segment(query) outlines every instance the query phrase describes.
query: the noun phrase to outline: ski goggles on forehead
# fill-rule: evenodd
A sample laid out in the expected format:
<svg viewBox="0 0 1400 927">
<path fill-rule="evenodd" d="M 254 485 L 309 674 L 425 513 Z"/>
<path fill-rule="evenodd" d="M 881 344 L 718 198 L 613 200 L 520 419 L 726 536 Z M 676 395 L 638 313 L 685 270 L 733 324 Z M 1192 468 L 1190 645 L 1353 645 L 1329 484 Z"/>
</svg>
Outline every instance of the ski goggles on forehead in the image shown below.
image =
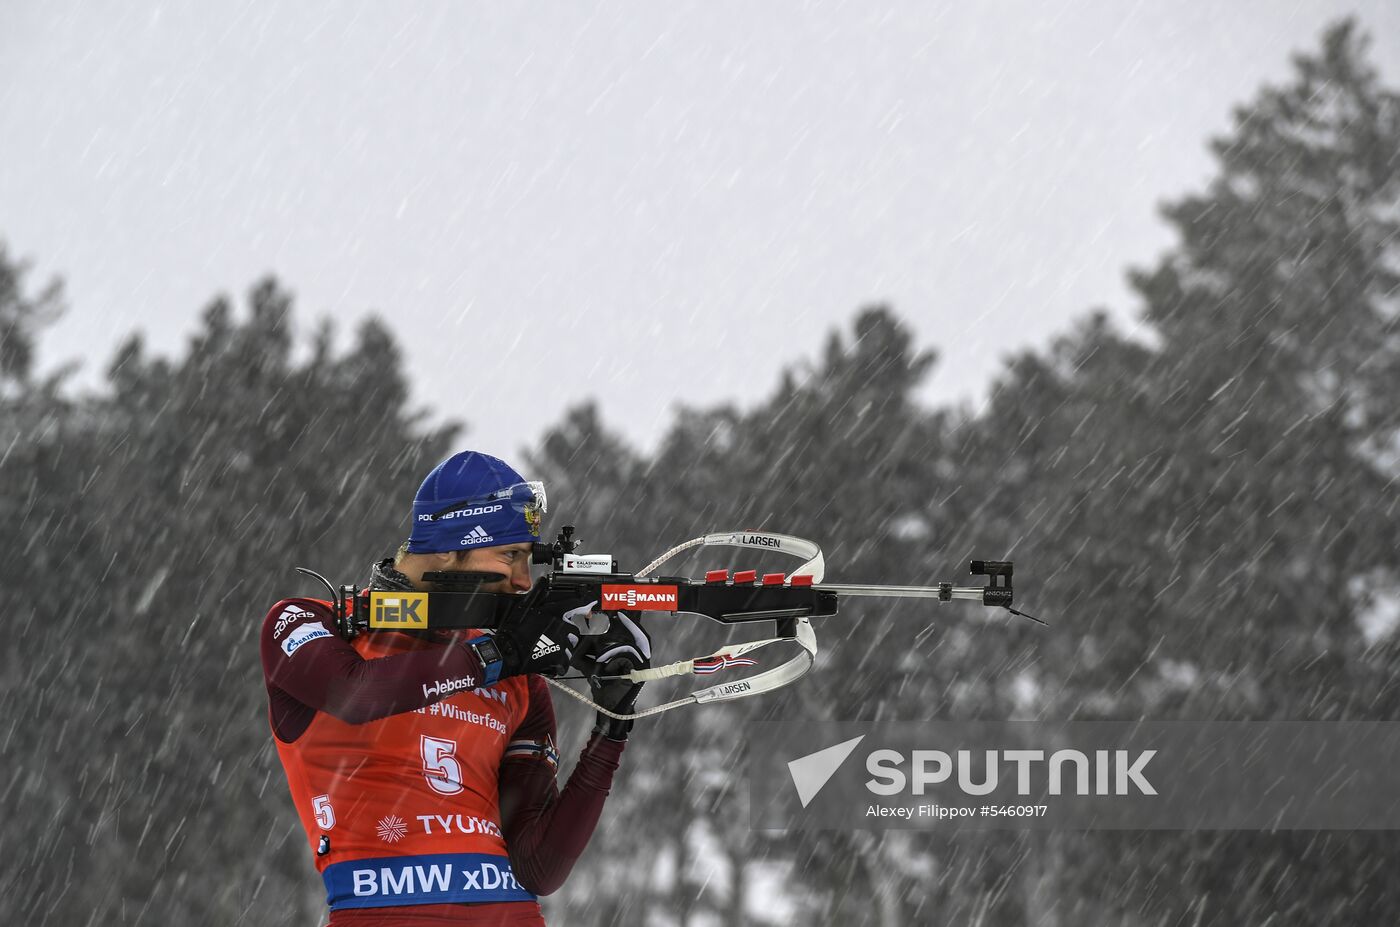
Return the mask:
<svg viewBox="0 0 1400 927">
<path fill-rule="evenodd" d="M 514 511 L 535 519 L 547 512 L 547 499 L 543 481 L 523 481 L 482 496 L 453 502 L 440 510 L 429 515 L 429 520 L 436 521 L 469 507 L 480 507 L 495 504 L 508 504 Z"/>
</svg>

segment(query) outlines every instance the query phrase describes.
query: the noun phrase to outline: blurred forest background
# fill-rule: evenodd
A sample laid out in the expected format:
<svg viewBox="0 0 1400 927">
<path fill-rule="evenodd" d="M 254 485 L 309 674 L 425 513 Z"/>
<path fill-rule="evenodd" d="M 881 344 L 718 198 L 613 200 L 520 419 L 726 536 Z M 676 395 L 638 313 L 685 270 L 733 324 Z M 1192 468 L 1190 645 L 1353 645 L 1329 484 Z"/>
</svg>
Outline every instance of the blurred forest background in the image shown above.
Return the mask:
<svg viewBox="0 0 1400 927">
<path fill-rule="evenodd" d="M 654 456 L 627 446 L 593 403 L 571 410 L 521 467 L 550 484 L 551 528 L 575 522 L 589 549 L 610 551 L 634 569 L 671 544 L 714 529 L 767 528 L 819 540 L 833 580 L 919 584 L 957 577 L 971 556 L 1015 557 L 1027 608 L 1052 620 L 1049 630 L 974 607 L 857 604 L 819 631 L 826 650 L 812 676 L 776 696 L 639 723 L 599 832 L 567 886 L 542 902 L 551 925 L 978 924 L 1356 924 L 1400 921 L 1400 840 L 1386 832 L 752 833 L 744 778 L 734 759 L 747 721 L 779 717 L 855 720 L 982 719 L 1393 720 L 1400 717 L 1400 565 L 1400 95 L 1378 82 L 1360 29 L 1344 21 L 1296 60 L 1292 78 L 1237 107 L 1210 185 L 1163 207 L 1179 243 L 1153 267 L 1131 271 L 1150 342 L 1128 340 L 1094 310 L 1048 346 L 1009 358 L 984 410 L 923 408 L 911 397 L 938 355 L 912 342 L 898 307 L 864 307 L 817 358 L 792 359 L 777 391 L 751 406 L 681 409 Z M 305 564 L 349 582 L 408 533 L 408 501 L 424 472 L 471 437 L 412 408 L 391 324 L 367 320 L 350 350 L 336 352 L 328 322 L 307 352 L 291 338 L 292 295 L 281 281 L 258 282 L 242 307 L 216 298 L 183 357 L 149 357 L 136 337 L 107 362 L 107 391 L 73 396 L 62 372 L 36 372 L 33 348 L 64 303 L 61 285 L 32 280 L 14 245 L 0 253 L 0 576 L 11 643 L 0 656 L 0 742 L 3 752 L 0 900 L 13 924 L 322 924 L 324 899 L 270 739 L 255 639 L 264 610 L 281 595 L 313 592 L 290 569 Z M 711 629 L 690 622 L 666 633 L 665 650 L 688 654 Z M 570 706 L 559 706 L 567 754 L 577 752 L 588 722 Z"/>
</svg>

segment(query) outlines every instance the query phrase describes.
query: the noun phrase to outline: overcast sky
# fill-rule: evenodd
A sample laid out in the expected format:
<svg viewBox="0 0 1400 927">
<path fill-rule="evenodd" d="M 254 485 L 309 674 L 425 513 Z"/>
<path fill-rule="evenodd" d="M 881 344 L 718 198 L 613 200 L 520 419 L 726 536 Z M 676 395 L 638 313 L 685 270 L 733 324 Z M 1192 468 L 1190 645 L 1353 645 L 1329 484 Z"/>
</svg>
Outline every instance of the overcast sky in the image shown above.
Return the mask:
<svg viewBox="0 0 1400 927">
<path fill-rule="evenodd" d="M 96 387 L 117 343 L 136 329 L 160 353 L 182 352 L 201 309 L 215 293 L 243 294 L 269 271 L 297 294 L 299 330 L 330 314 L 346 329 L 375 309 L 398 329 L 419 402 L 472 425 L 465 444 L 512 457 L 575 400 L 597 396 L 610 423 L 649 447 L 680 403 L 752 402 L 774 388 L 780 367 L 814 356 L 829 330 L 872 301 L 889 302 L 942 357 L 924 393 L 929 402 L 979 401 L 1007 351 L 1044 344 L 1092 306 L 1106 306 L 1130 329 L 1137 309 L 1122 277 L 1173 243 L 1157 204 L 1200 186 L 1213 170 L 1205 142 L 1262 83 L 1287 78 L 1290 51 L 1315 48 L 1325 23 L 1353 11 L 1374 40 L 1371 56 L 1389 85 L 1400 83 L 1400 2 L 1123 2 L 1119 0 L 881 3 L 321 3 L 8 3 L 0 38 L 0 240 L 36 264 L 35 280 L 63 276 L 72 310 L 41 342 L 42 366 L 83 359 L 82 384 Z"/>
</svg>

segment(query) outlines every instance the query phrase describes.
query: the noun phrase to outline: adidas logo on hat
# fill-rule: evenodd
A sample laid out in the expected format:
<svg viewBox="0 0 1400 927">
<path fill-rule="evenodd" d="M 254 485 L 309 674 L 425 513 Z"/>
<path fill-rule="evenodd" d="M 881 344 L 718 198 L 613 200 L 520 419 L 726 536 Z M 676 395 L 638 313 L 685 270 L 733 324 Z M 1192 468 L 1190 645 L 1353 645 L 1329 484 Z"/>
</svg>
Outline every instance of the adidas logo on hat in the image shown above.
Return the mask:
<svg viewBox="0 0 1400 927">
<path fill-rule="evenodd" d="M 541 635 L 537 641 L 532 653 L 532 659 L 538 659 L 560 650 L 560 646 L 552 641 L 547 635 Z"/>
<path fill-rule="evenodd" d="M 466 535 L 461 540 L 462 546 L 467 546 L 488 543 L 495 539 L 490 535 L 478 524 Z"/>
</svg>

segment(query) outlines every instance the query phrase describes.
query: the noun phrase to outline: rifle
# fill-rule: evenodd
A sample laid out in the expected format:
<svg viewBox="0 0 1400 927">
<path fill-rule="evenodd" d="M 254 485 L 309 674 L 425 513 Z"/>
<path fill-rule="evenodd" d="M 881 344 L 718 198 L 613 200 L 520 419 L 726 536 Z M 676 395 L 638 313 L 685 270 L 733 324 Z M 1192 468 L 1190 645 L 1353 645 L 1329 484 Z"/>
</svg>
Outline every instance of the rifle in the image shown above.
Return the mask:
<svg viewBox="0 0 1400 927">
<path fill-rule="evenodd" d="M 500 574 L 462 571 L 424 573 L 429 591 L 361 590 L 357 585 L 342 585 L 338 590 L 322 575 L 298 566 L 297 571 L 316 578 L 331 589 L 337 629 L 348 640 L 361 633 L 385 630 L 406 631 L 500 628 L 532 608 L 571 619 L 585 638 L 606 632 L 609 614 L 651 612 L 696 614 L 724 624 L 773 622 L 774 638 L 731 644 L 703 656 L 610 677 L 641 683 L 679 675 L 705 675 L 732 667 L 757 665 L 745 655 L 771 644 L 796 644 L 800 651 L 785 663 L 741 680 L 708 687 L 679 699 L 632 714 L 614 714 L 556 679 L 546 681 L 606 715 L 623 720 L 645 717 L 685 705 L 731 701 L 790 685 L 811 670 L 818 649 L 811 619 L 837 615 L 842 596 L 930 598 L 942 602 L 966 600 L 997 607 L 1044 625 L 1042 620 L 1013 608 L 1012 561 L 972 560 L 969 574 L 989 578 L 985 586 L 958 586 L 945 582 L 930 586 L 825 584 L 823 551 L 812 541 L 784 534 L 752 531 L 713 533 L 672 547 L 636 573 L 621 572 L 610 554 L 578 554 L 574 526 L 564 526 L 553 544 L 535 543 L 532 562 L 551 566 L 525 594 L 481 591 L 481 586 L 503 580 Z M 735 547 L 777 552 L 804 560 L 789 574 L 709 570 L 702 581 L 682 576 L 649 576 L 652 572 L 679 553 L 698 547 Z M 582 645 L 575 657 L 576 664 L 589 651 Z"/>
</svg>

